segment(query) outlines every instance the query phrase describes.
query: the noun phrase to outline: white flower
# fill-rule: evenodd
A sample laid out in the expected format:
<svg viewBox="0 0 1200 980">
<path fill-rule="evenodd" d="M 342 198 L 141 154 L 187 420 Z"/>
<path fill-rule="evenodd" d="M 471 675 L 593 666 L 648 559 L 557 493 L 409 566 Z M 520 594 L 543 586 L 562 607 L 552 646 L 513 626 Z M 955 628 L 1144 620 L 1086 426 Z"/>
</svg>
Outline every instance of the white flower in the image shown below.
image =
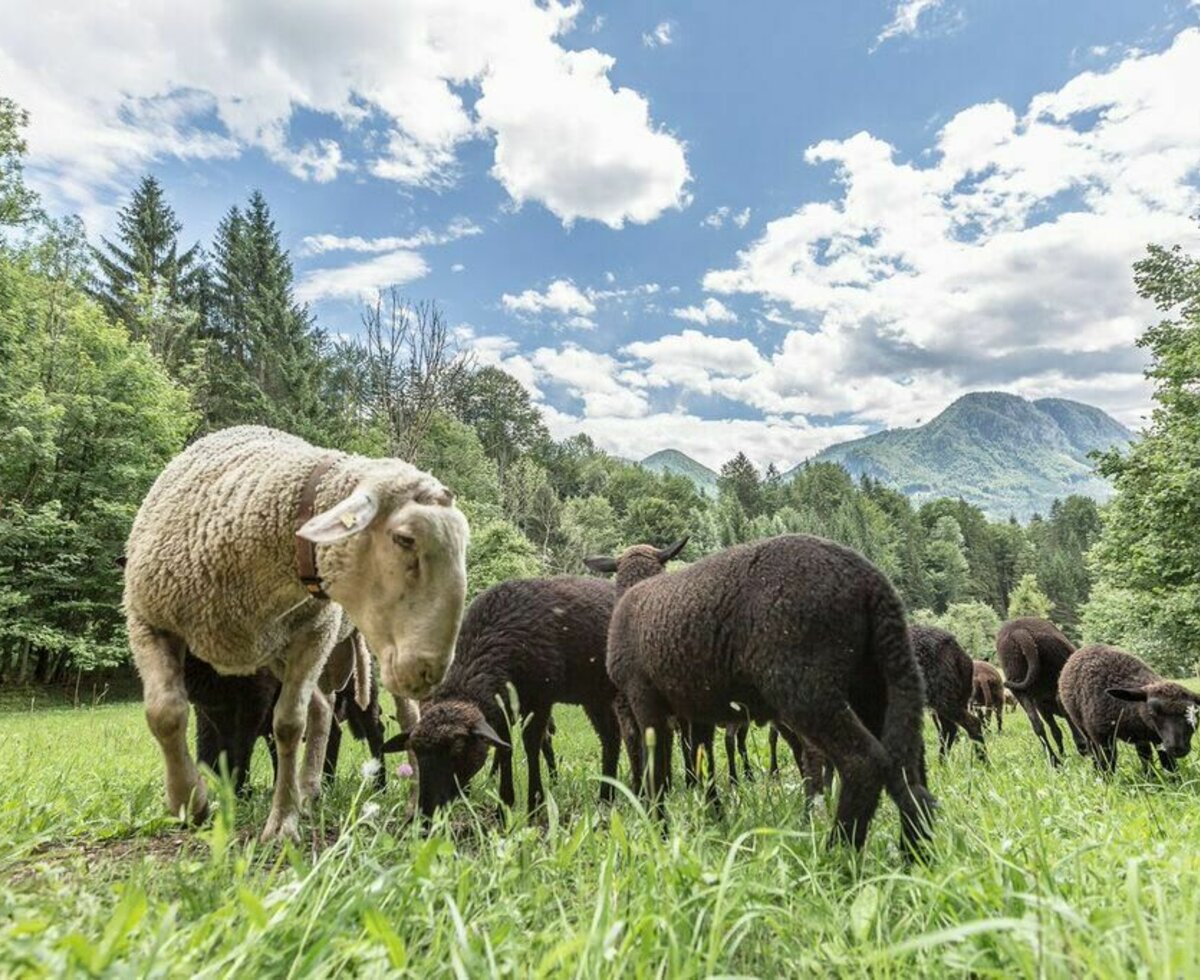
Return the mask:
<svg viewBox="0 0 1200 980">
<path fill-rule="evenodd" d="M 362 805 L 361 815 L 363 819 L 370 820 L 377 816 L 381 810 L 380 804 L 374 801 L 367 801 Z"/>
<path fill-rule="evenodd" d="M 1189 703 L 1186 714 L 1186 720 L 1194 730 L 1197 726 L 1198 715 L 1200 715 L 1200 710 L 1195 703 Z"/>
<path fill-rule="evenodd" d="M 361 767 L 362 779 L 367 780 L 373 779 L 377 775 L 381 768 L 381 764 L 376 758 L 370 758 L 363 763 Z"/>
</svg>

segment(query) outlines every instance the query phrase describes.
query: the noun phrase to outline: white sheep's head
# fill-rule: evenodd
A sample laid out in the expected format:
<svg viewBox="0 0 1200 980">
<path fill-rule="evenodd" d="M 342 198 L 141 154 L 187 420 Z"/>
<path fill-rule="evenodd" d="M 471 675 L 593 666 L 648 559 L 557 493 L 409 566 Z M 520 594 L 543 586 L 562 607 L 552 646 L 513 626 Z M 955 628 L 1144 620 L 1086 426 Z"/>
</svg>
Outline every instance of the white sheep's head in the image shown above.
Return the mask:
<svg viewBox="0 0 1200 980">
<path fill-rule="evenodd" d="M 366 479 L 343 501 L 313 517 L 296 534 L 318 545 L 318 564 L 327 594 L 342 606 L 380 660 L 382 684 L 395 696 L 417 698 L 426 697 L 442 679 L 453 657 L 466 591 L 466 550 L 469 534 L 466 520 L 453 503 L 453 494 L 430 476 L 421 473 L 415 481 L 411 468 L 401 476 L 378 476 Z"/>
</svg>

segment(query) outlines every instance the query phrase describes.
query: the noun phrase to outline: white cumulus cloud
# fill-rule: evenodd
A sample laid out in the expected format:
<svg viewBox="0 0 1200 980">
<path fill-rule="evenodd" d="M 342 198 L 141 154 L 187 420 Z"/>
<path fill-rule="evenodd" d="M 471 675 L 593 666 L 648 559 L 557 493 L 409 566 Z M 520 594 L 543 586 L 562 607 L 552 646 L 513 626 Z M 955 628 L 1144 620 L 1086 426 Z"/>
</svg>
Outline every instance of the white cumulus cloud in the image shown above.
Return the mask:
<svg viewBox="0 0 1200 980">
<path fill-rule="evenodd" d="M 708 297 L 701 306 L 692 305 L 672 309 L 672 315 L 677 318 L 705 325 L 712 323 L 729 322 L 735 322 L 737 318 L 735 313 L 726 307 L 724 303 L 714 297 Z"/>
</svg>

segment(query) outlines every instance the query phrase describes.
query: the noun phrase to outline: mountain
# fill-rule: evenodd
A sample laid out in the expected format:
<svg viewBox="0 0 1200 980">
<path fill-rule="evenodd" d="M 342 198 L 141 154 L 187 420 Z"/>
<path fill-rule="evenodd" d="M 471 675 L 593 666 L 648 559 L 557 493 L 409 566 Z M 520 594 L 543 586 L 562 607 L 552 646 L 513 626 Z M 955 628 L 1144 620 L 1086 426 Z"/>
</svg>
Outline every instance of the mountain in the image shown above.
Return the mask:
<svg viewBox="0 0 1200 980">
<path fill-rule="evenodd" d="M 642 467 L 654 473 L 666 472 L 688 477 L 703 494 L 716 496 L 717 488 L 717 473 L 691 457 L 675 449 L 665 449 L 648 456 L 639 463 Z"/>
<path fill-rule="evenodd" d="M 1110 484 L 1095 474 L 1087 453 L 1128 444 L 1134 434 L 1097 407 L 1062 399 L 1029 400 L 993 391 L 964 395 L 929 422 L 916 428 L 887 430 L 827 448 L 808 462 L 838 462 L 854 476 L 868 475 L 899 490 L 918 502 L 939 496 L 962 497 L 994 518 L 1016 517 L 1027 520 L 1034 513 L 1046 513 L 1053 499 L 1077 493 L 1105 501 L 1112 493 Z"/>
</svg>

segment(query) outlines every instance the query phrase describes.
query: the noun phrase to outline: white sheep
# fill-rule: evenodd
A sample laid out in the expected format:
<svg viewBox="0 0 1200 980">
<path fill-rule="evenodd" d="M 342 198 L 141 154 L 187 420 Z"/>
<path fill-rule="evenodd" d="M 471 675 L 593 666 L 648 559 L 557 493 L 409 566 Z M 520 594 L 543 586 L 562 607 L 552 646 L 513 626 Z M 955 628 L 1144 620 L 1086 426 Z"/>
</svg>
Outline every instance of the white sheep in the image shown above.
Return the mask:
<svg viewBox="0 0 1200 980">
<path fill-rule="evenodd" d="M 323 450 L 284 432 L 250 426 L 227 429 L 196 442 L 170 463 L 153 485 L 137 514 L 127 546 L 124 603 L 133 658 L 142 679 L 148 724 L 164 753 L 168 807 L 199 821 L 206 813 L 206 791 L 186 745 L 188 702 L 182 674 L 185 649 L 225 674 L 247 674 L 267 665 L 283 683 L 272 721 L 280 762 L 271 811 L 262 835 L 264 841 L 281 836 L 297 839 L 300 802 L 318 793 L 331 709 L 316 685 L 331 649 L 356 626 L 380 660 L 382 684 L 398 697 L 423 698 L 441 680 L 453 655 L 465 594 L 466 520 L 452 502 L 452 495 L 437 479 L 397 459 L 374 459 Z M 305 542 L 312 542 L 319 580 L 307 589 L 298 567 Z M 306 484 L 311 484 L 312 518 L 297 527 Z M 302 780 L 297 771 L 297 751 L 308 729 Z M 310 594 L 323 588 L 328 600 Z"/>
</svg>

